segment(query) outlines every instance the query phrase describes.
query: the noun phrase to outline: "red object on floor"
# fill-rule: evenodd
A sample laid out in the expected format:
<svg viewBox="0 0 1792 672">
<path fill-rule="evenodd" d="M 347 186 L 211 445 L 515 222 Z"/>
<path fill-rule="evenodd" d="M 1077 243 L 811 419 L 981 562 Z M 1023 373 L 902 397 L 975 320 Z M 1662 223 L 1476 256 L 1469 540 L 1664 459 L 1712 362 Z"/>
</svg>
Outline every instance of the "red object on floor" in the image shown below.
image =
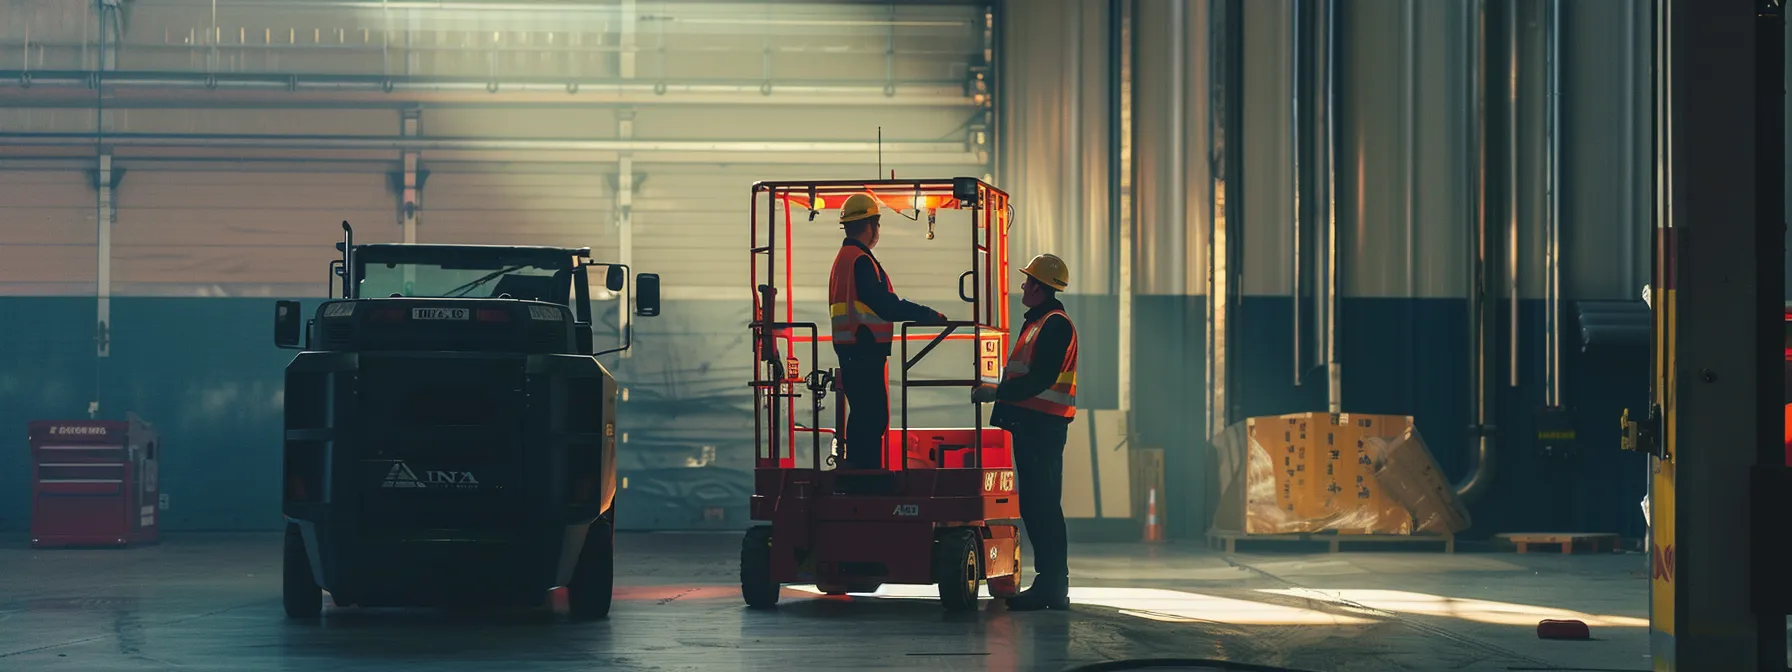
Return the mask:
<svg viewBox="0 0 1792 672">
<path fill-rule="evenodd" d="M 32 499 L 31 542 L 34 547 L 98 546 L 123 546 L 157 541 L 159 441 L 152 427 L 132 414 L 124 422 L 91 420 L 37 421 L 29 423 L 28 432 L 32 465 Z"/>
<path fill-rule="evenodd" d="M 1583 640 L 1590 639 L 1590 632 L 1588 627 L 1584 622 L 1577 620 L 1565 620 L 1545 619 L 1538 624 L 1538 638 L 1543 639 L 1574 640 Z"/>
</svg>

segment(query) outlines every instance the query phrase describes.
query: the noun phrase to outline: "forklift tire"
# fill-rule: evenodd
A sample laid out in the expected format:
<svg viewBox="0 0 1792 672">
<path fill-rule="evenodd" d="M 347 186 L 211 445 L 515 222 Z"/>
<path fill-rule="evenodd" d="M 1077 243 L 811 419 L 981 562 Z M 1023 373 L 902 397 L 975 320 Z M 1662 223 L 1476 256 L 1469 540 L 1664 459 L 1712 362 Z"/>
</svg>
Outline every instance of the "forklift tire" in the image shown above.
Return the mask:
<svg viewBox="0 0 1792 672">
<path fill-rule="evenodd" d="M 288 618 L 305 619 L 317 618 L 322 612 L 322 590 L 315 582 L 303 540 L 297 526 L 289 525 L 284 536 L 283 577 L 283 606 Z"/>
<path fill-rule="evenodd" d="M 962 529 L 949 531 L 939 537 L 935 544 L 935 574 L 942 606 L 949 612 L 974 611 L 978 605 L 981 575 L 979 560 L 981 545 L 974 532 Z"/>
<path fill-rule="evenodd" d="M 592 620 L 606 618 L 613 600 L 614 576 L 614 525 L 608 519 L 600 518 L 591 524 L 567 589 L 568 613 L 573 620 Z"/>
<path fill-rule="evenodd" d="M 768 526 L 755 526 L 747 531 L 743 539 L 740 560 L 740 579 L 743 598 L 750 608 L 763 609 L 775 606 L 780 598 L 781 586 L 773 580 L 771 572 L 771 559 L 772 529 Z"/>
</svg>

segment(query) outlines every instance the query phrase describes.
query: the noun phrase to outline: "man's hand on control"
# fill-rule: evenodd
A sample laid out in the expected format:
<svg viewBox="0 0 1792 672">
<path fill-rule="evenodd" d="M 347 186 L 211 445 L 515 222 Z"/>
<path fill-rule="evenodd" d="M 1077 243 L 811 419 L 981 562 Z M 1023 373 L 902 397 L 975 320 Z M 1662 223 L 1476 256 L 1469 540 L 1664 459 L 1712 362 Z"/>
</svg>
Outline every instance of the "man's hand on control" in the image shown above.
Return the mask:
<svg viewBox="0 0 1792 672">
<path fill-rule="evenodd" d="M 997 396 L 997 388 L 993 386 L 978 386 L 973 390 L 972 397 L 973 401 L 979 403 L 988 403 L 996 400 Z"/>
</svg>

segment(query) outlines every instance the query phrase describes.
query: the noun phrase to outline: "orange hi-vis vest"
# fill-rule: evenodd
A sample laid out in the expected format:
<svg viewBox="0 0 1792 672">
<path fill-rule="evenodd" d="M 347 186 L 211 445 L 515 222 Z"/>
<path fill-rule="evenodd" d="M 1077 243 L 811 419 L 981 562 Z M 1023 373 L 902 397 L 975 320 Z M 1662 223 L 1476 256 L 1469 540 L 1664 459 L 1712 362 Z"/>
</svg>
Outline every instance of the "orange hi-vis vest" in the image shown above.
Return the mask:
<svg viewBox="0 0 1792 672">
<path fill-rule="evenodd" d="M 833 343 L 840 345 L 849 345 L 857 343 L 859 328 L 863 326 L 869 329 L 877 343 L 890 343 L 893 339 L 894 324 L 881 318 L 865 304 L 859 300 L 856 284 L 855 264 L 860 258 L 869 257 L 869 253 L 859 246 L 848 244 L 841 247 L 832 267 L 829 280 L 829 298 Z M 888 291 L 895 292 L 888 276 L 879 268 L 878 273 Z"/>
<path fill-rule="evenodd" d="M 1037 396 L 1016 402 L 998 402 L 1065 418 L 1075 418 L 1076 372 L 1078 353 L 1078 340 L 1073 324 L 1071 338 L 1057 377 L 1053 385 Z M 1030 369 L 1037 338 L 1046 321 L 1056 314 L 1069 322 L 1069 316 L 1062 310 L 1055 310 L 1048 313 L 1022 331 L 1017 338 L 1003 375 L 1005 381 L 1027 375 Z"/>
</svg>

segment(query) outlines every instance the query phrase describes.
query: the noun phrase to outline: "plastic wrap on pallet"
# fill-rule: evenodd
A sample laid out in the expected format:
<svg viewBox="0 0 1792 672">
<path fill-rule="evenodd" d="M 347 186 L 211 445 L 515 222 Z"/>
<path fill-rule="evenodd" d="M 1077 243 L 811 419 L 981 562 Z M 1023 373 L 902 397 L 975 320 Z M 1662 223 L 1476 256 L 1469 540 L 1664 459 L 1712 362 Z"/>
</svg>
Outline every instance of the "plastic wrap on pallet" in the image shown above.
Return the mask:
<svg viewBox="0 0 1792 672">
<path fill-rule="evenodd" d="M 1388 496 L 1374 474 L 1366 440 L 1403 431 L 1411 426 L 1410 417 L 1352 414 L 1301 413 L 1279 416 L 1253 418 L 1233 426 L 1213 439 L 1222 469 L 1222 499 L 1214 520 L 1214 529 L 1252 534 L 1283 534 L 1331 531 L 1346 534 L 1411 534 L 1415 520 L 1403 505 Z"/>
<path fill-rule="evenodd" d="M 1412 514 L 1417 532 L 1444 534 L 1460 532 L 1471 526 L 1470 514 L 1455 494 L 1453 487 L 1434 460 L 1417 428 L 1409 425 L 1399 435 L 1392 437 L 1365 437 L 1364 442 L 1365 453 L 1369 456 L 1374 477 L 1389 496 Z"/>
</svg>

